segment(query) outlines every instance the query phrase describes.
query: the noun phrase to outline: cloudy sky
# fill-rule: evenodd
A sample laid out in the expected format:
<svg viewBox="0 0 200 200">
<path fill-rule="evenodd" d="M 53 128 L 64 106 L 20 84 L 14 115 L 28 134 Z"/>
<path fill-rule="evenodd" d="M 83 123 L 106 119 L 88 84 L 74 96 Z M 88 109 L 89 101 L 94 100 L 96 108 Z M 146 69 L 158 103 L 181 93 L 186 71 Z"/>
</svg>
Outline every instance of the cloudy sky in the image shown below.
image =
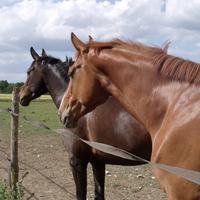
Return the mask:
<svg viewBox="0 0 200 200">
<path fill-rule="evenodd" d="M 104 0 L 12 0 L 0 0 L 0 7 L 0 80 L 8 80 L 9 82 L 24 81 L 26 76 L 26 70 L 32 61 L 29 50 L 32 45 L 39 54 L 43 47 L 47 53 L 63 60 L 66 56 L 73 56 L 73 48 L 70 41 L 70 34 L 73 30 L 82 40 L 87 41 L 89 33 L 95 40 L 108 40 L 114 38 L 129 39 L 143 42 L 149 44 L 161 45 L 167 40 L 171 40 L 171 45 L 169 51 L 172 54 L 196 61 L 200 63 L 200 1 L 198 0 Z"/>
</svg>

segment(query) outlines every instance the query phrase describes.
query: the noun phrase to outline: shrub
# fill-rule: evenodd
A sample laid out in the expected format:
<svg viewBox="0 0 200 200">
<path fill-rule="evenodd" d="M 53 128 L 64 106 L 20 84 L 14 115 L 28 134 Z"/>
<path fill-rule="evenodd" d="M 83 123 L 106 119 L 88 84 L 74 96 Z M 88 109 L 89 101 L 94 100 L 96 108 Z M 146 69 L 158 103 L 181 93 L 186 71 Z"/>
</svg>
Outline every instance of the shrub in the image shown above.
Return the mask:
<svg viewBox="0 0 200 200">
<path fill-rule="evenodd" d="M 7 182 L 0 182 L 0 200 L 22 200 L 23 194 L 22 186 L 19 183 L 15 192 L 10 189 L 6 183 Z"/>
</svg>

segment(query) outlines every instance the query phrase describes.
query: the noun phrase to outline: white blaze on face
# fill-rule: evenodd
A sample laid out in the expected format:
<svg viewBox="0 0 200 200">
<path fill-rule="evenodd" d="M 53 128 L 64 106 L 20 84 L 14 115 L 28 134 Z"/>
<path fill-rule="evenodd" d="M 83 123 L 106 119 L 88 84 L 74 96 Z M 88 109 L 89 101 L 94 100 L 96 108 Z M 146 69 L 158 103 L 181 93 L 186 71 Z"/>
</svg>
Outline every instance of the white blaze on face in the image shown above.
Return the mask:
<svg viewBox="0 0 200 200">
<path fill-rule="evenodd" d="M 59 111 L 62 111 L 60 109 L 63 109 L 63 105 L 66 94 L 66 92 L 63 96 L 61 101 Z"/>
</svg>

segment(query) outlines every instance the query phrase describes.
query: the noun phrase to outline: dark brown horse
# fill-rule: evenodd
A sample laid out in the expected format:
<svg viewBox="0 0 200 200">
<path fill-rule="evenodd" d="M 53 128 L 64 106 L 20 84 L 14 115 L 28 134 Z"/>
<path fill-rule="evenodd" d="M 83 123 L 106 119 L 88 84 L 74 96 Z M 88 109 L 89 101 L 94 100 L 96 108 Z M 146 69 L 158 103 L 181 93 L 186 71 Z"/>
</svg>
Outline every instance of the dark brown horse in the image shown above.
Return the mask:
<svg viewBox="0 0 200 200">
<path fill-rule="evenodd" d="M 151 151 L 151 140 L 148 134 L 142 126 L 138 124 L 138 122 L 126 112 L 114 98 L 110 97 L 106 103 L 99 107 L 94 111 L 79 120 L 77 127 L 72 130 L 75 134 L 87 140 L 107 143 L 126 150 L 130 152 L 138 155 L 147 159 L 150 159 Z M 36 98 L 48 91 L 58 109 L 63 95 L 69 81 L 67 74 L 69 62 L 64 62 L 64 63 L 57 59 L 46 55 L 44 49 L 41 57 L 31 47 L 31 54 L 34 60 L 27 72 L 27 80 L 20 92 L 20 101 L 22 105 L 27 106 L 32 99 Z M 82 200 L 86 200 L 87 173 L 86 175 L 87 164 L 90 162 L 93 168 L 95 187 L 95 199 L 102 200 L 104 199 L 105 164 L 135 165 L 142 164 L 141 162 L 131 162 L 127 160 L 118 158 L 95 150 L 89 147 L 83 143 L 78 141 L 73 138 L 68 139 L 64 136 L 63 140 L 65 147 L 69 153 L 70 159 L 70 163 L 76 186 L 76 191 L 77 199 Z"/>
<path fill-rule="evenodd" d="M 110 94 L 117 98 L 122 105 L 145 126 L 146 130 L 150 133 L 152 141 L 152 161 L 156 162 L 193 170 L 200 171 L 200 144 L 200 91 L 199 87 L 200 79 L 200 64 L 199 64 L 169 55 L 160 48 L 146 46 L 139 43 L 128 43 L 120 40 L 116 40 L 109 42 L 90 42 L 86 44 L 81 41 L 72 33 L 72 42 L 77 50 L 74 63 L 69 70 L 70 82 L 59 109 L 61 119 L 66 126 L 74 126 L 75 122 L 83 115 L 103 103 L 108 99 Z M 155 169 L 155 174 L 161 185 L 167 193 L 169 200 L 200 200 L 200 185 L 195 184 L 175 175 L 159 169 Z"/>
</svg>

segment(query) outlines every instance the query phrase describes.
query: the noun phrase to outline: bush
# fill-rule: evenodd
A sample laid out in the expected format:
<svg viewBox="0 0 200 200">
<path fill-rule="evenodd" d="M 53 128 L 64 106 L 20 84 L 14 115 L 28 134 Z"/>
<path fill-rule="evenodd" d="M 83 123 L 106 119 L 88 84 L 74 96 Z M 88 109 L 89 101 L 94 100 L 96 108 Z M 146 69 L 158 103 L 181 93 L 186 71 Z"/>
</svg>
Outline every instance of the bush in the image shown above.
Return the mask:
<svg viewBox="0 0 200 200">
<path fill-rule="evenodd" d="M 16 192 L 12 191 L 5 182 L 0 182 L 0 200 L 22 200 L 23 194 L 22 186 L 19 184 L 17 188 Z"/>
<path fill-rule="evenodd" d="M 17 87 L 21 87 L 23 84 L 23 82 L 11 83 L 10 83 L 6 80 L 0 80 L 0 93 L 7 94 L 13 93 L 12 92 L 14 86 Z"/>
</svg>

